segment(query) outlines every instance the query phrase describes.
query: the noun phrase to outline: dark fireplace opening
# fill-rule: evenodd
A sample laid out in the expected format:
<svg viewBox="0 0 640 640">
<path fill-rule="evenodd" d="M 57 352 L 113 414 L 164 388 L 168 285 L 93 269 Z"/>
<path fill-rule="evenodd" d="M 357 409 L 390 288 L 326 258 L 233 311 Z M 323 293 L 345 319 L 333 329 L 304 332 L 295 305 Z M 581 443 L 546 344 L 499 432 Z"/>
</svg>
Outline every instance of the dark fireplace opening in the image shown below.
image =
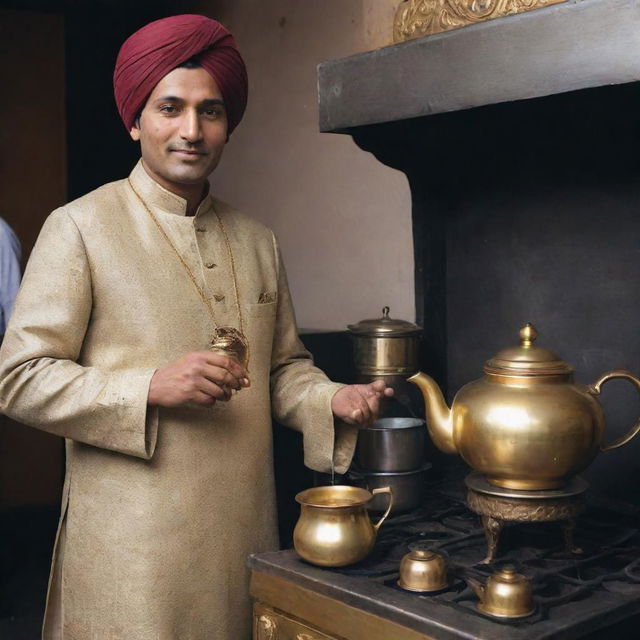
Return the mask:
<svg viewBox="0 0 640 640">
<path fill-rule="evenodd" d="M 551 349 L 573 365 L 577 382 L 592 383 L 605 371 L 622 367 L 640 375 L 640 278 L 637 273 L 640 262 L 640 83 L 631 83 L 584 90 L 348 130 L 360 147 L 373 153 L 381 162 L 407 173 L 412 193 L 418 322 L 425 326 L 420 366 L 445 386 L 449 401 L 462 385 L 482 375 L 482 363 L 502 348 L 518 343 L 518 330 L 529 321 L 539 330 L 538 344 Z M 637 498 L 640 473 L 640 437 L 622 448 L 599 456 L 585 474 L 591 483 L 614 497 Z M 612 382 L 603 391 L 608 442 L 630 429 L 640 413 L 639 391 L 627 382 Z"/>
</svg>

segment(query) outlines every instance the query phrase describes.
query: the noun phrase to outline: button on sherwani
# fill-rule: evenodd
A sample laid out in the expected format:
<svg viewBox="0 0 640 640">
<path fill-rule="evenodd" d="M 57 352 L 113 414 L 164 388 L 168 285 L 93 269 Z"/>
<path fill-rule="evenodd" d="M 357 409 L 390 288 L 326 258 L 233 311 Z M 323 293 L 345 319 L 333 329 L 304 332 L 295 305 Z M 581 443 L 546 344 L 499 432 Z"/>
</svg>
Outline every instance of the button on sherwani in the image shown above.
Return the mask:
<svg viewBox="0 0 640 640">
<path fill-rule="evenodd" d="M 66 438 L 67 454 L 63 507 L 50 582 L 44 638 L 71 640 L 240 640 L 251 635 L 246 558 L 249 553 L 278 548 L 272 459 L 272 417 L 304 433 L 305 463 L 316 470 L 346 470 L 357 435 L 352 428 L 334 429 L 329 401 L 337 389 L 314 365 L 299 341 L 284 271 L 274 236 L 267 228 L 208 195 L 193 218 L 186 216 L 186 202 L 153 182 L 139 163 L 129 178 L 188 265 L 214 309 L 217 325 L 238 327 L 240 313 L 251 348 L 250 387 L 209 408 L 152 409 L 147 406 L 148 386 L 155 370 L 191 351 L 206 349 L 215 325 L 186 271 L 125 180 L 109 184 L 50 214 L 30 258 L 0 356 L 0 406 L 12 418 Z M 223 219 L 235 263 L 240 304 L 238 309 L 229 254 L 215 214 Z"/>
</svg>

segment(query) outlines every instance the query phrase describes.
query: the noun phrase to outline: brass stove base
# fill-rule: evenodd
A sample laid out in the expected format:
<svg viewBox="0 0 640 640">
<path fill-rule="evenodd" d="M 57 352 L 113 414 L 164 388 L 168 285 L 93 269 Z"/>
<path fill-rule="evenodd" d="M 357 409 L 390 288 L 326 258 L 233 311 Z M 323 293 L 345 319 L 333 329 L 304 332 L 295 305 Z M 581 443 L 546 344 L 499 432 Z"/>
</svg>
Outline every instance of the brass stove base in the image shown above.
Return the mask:
<svg viewBox="0 0 640 640">
<path fill-rule="evenodd" d="M 466 480 L 468 490 L 467 503 L 470 509 L 481 516 L 487 542 L 487 555 L 481 563 L 490 564 L 495 560 L 501 533 L 507 522 L 546 522 L 561 521 L 565 551 L 573 553 L 579 553 L 573 542 L 573 534 L 575 527 L 575 519 L 584 509 L 584 493 L 588 485 L 585 481 L 579 478 L 573 480 L 564 490 L 558 489 L 551 491 L 512 491 L 490 485 L 475 471 Z"/>
</svg>

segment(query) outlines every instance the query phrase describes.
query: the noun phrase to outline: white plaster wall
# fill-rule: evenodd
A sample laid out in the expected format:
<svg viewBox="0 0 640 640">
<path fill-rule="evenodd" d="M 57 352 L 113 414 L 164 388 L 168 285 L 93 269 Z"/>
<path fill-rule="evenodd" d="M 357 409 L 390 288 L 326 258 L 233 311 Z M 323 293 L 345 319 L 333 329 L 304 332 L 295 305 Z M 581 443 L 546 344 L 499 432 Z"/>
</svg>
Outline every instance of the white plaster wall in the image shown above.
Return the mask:
<svg viewBox="0 0 640 640">
<path fill-rule="evenodd" d="M 247 64 L 250 81 L 250 97 L 246 117 L 231 138 L 222 161 L 212 178 L 214 193 L 274 228 L 281 244 L 300 328 L 343 330 L 347 324 L 367 318 L 380 317 L 383 305 L 390 305 L 393 317 L 414 320 L 415 315 L 410 193 L 405 175 L 379 163 L 372 155 L 359 149 L 349 136 L 318 133 L 317 82 L 317 63 L 391 43 L 393 14 L 398 2 L 389 0 L 209 0 L 199 11 L 221 20 L 234 33 Z"/>
</svg>

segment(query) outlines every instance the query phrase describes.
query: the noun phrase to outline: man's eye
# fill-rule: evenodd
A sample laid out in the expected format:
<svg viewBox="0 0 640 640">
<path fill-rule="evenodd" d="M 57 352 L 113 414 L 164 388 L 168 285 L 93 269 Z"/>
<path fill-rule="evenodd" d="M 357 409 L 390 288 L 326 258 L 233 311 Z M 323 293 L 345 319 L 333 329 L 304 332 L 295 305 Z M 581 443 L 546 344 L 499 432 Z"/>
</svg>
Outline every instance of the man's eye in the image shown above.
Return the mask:
<svg viewBox="0 0 640 640">
<path fill-rule="evenodd" d="M 177 113 L 178 109 L 175 106 L 171 105 L 163 105 L 160 107 L 160 111 L 167 114 L 173 114 Z"/>
<path fill-rule="evenodd" d="M 223 110 L 220 108 L 207 108 L 209 109 L 204 109 L 202 112 L 206 117 L 214 119 L 219 117 L 223 115 Z"/>
</svg>

